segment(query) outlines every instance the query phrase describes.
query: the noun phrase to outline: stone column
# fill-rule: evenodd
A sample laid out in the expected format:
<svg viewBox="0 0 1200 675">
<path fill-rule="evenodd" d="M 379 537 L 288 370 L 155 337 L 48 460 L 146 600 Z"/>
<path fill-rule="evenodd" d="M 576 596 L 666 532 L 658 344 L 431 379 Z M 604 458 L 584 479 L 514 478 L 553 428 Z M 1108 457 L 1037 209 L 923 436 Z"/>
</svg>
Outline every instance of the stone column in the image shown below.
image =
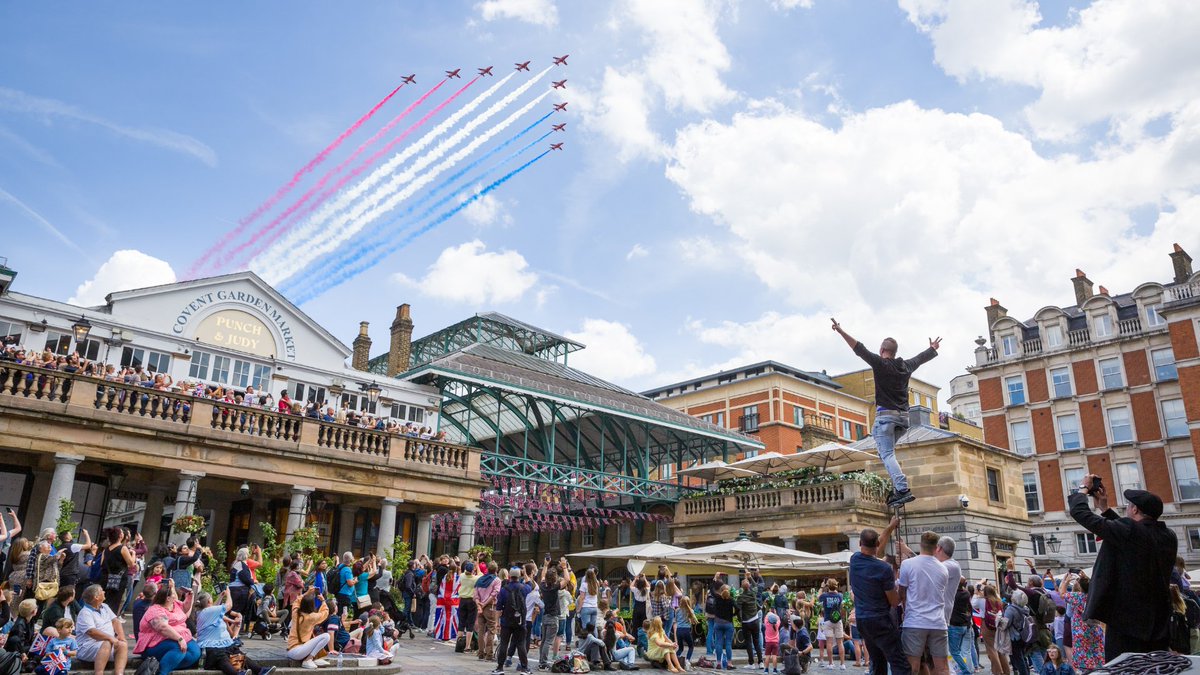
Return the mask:
<svg viewBox="0 0 1200 675">
<path fill-rule="evenodd" d="M 198 488 L 198 481 L 206 475 L 201 472 L 181 471 L 175 503 L 173 518 L 177 520 L 184 516 L 194 514 Z M 172 544 L 181 545 L 185 543 L 189 535 L 185 533 L 172 533 L 169 540 Z"/>
<path fill-rule="evenodd" d="M 475 540 L 475 516 L 476 510 L 472 509 L 468 509 L 463 512 L 461 519 L 461 526 L 458 544 L 460 557 L 465 558 L 468 551 L 474 546 Z"/>
<path fill-rule="evenodd" d="M 415 549 L 413 553 L 414 559 L 422 555 L 428 556 L 431 554 L 432 514 L 428 513 L 419 513 L 417 519 Z"/>
<path fill-rule="evenodd" d="M 59 516 L 59 505 L 61 500 L 72 498 L 76 468 L 85 458 L 81 456 L 60 453 L 55 455 L 55 466 L 48 494 L 45 503 L 45 509 L 42 516 L 41 529 L 54 528 Z M 37 537 L 38 532 L 30 533 L 30 539 Z"/>
<path fill-rule="evenodd" d="M 342 503 L 340 513 L 338 547 L 336 552 L 339 557 L 346 551 L 350 551 L 353 543 L 355 517 L 358 510 L 357 505 L 343 504 Z"/>
<path fill-rule="evenodd" d="M 139 530 L 150 551 L 154 551 L 160 542 L 161 534 L 161 523 L 163 514 L 165 494 L 161 489 L 148 489 L 147 497 Z"/>
<path fill-rule="evenodd" d="M 304 486 L 294 486 L 291 491 L 291 496 L 285 534 L 285 539 L 291 538 L 295 531 L 305 525 L 308 506 L 308 497 L 316 488 Z"/>
<path fill-rule="evenodd" d="M 784 548 L 791 550 L 797 550 L 797 537 L 793 536 L 786 536 L 782 538 Z"/>
<path fill-rule="evenodd" d="M 396 533 L 397 507 L 403 500 L 389 497 L 383 499 L 381 511 L 377 547 L 377 555 L 386 556 L 389 549 L 393 547 Z"/>
</svg>

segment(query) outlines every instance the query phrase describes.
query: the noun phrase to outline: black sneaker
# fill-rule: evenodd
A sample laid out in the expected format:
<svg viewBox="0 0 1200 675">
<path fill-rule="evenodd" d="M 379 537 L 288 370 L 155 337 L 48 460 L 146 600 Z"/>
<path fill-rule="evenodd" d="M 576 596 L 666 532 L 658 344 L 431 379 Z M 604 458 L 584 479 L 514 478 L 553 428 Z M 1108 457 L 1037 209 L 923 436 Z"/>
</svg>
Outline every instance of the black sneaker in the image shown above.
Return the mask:
<svg viewBox="0 0 1200 675">
<path fill-rule="evenodd" d="M 892 508 L 896 508 L 910 502 L 915 500 L 915 497 L 910 490 L 906 490 L 894 493 L 888 500 L 888 506 Z"/>
</svg>

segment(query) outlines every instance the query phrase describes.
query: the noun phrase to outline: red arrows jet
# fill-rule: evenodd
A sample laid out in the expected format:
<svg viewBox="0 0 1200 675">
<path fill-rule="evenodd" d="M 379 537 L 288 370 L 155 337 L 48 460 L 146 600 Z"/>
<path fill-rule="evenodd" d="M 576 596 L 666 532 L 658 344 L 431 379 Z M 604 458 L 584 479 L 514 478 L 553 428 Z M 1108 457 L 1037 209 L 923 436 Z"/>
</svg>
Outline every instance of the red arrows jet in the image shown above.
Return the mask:
<svg viewBox="0 0 1200 675">
<path fill-rule="evenodd" d="M 552 125 L 554 133 L 555 132 L 564 131 L 565 129 L 566 123 L 561 123 L 563 124 L 556 124 Z"/>
<path fill-rule="evenodd" d="M 452 79 L 456 78 L 461 79 L 459 75 L 460 69 L 455 69 L 451 71 L 445 71 L 447 75 L 447 79 Z"/>
<path fill-rule="evenodd" d="M 554 107 L 556 111 L 565 111 L 568 104 L 568 102 L 564 102 L 559 104 L 554 104 Z"/>
<path fill-rule="evenodd" d="M 492 76 L 492 66 L 484 68 L 477 68 L 479 76 Z"/>
<path fill-rule="evenodd" d="M 415 84 L 415 74 L 412 74 L 408 76 L 402 76 L 402 79 L 405 84 Z"/>
<path fill-rule="evenodd" d="M 562 150 L 563 143 L 555 143 L 550 146 L 551 150 Z"/>
<path fill-rule="evenodd" d="M 515 65 L 517 71 L 529 71 L 529 67 L 530 61 L 527 61 L 522 63 L 516 63 Z"/>
<path fill-rule="evenodd" d="M 560 57 L 552 57 L 553 59 L 554 65 L 568 65 L 567 62 L 568 55 L 564 55 Z"/>
<path fill-rule="evenodd" d="M 568 80 L 564 79 L 560 81 L 556 81 L 552 82 L 552 88 L 561 89 L 565 89 L 565 85 Z"/>
</svg>

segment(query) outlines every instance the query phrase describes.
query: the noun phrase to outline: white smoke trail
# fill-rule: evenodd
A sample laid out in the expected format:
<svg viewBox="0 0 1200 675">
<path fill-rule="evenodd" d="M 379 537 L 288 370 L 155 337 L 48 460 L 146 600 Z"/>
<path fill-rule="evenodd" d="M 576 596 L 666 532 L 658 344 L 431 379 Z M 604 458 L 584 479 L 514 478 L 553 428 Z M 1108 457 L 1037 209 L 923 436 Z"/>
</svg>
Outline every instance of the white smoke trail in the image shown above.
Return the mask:
<svg viewBox="0 0 1200 675">
<path fill-rule="evenodd" d="M 427 167 L 471 134 L 475 129 L 516 100 L 538 82 L 551 68 L 547 68 L 481 113 L 425 154 L 415 160 L 412 165 L 394 176 L 383 186 L 378 188 L 356 203 L 346 212 L 336 216 L 328 226 L 321 228 L 320 236 L 296 246 L 281 257 L 274 266 L 253 267 L 268 283 L 276 284 L 292 275 L 303 271 L 307 265 L 322 255 L 334 251 L 373 220 L 415 192 L 415 189 L 402 190 L 403 186 L 417 176 Z M 371 213 L 370 218 L 363 218 L 366 213 Z M 440 133 L 437 129 L 429 134 Z M 396 194 L 404 195 L 397 199 Z"/>
<path fill-rule="evenodd" d="M 335 198 L 327 202 L 303 224 L 293 229 L 278 242 L 254 258 L 248 265 L 266 278 L 286 278 L 287 268 L 291 267 L 296 251 L 303 250 L 318 233 L 323 223 L 333 215 L 363 195 L 404 162 L 421 151 L 477 108 L 510 80 L 516 73 L 510 73 L 454 113 L 448 118 L 414 143 L 399 151 L 363 179 Z"/>
</svg>

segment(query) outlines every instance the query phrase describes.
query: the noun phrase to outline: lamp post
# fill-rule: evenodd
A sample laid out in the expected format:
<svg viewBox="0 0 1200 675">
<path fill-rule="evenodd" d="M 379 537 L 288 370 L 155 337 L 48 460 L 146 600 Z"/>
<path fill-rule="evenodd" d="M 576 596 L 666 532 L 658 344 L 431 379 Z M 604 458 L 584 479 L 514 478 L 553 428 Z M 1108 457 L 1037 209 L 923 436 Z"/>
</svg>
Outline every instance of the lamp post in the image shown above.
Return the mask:
<svg viewBox="0 0 1200 675">
<path fill-rule="evenodd" d="M 1061 545 L 1061 541 L 1052 533 L 1046 540 L 1045 542 L 1050 552 L 1056 554 L 1058 553 Z"/>
<path fill-rule="evenodd" d="M 514 512 L 512 508 L 506 505 L 500 509 L 501 523 L 507 528 L 512 526 L 514 516 Z"/>
<path fill-rule="evenodd" d="M 82 314 L 79 319 L 72 325 L 75 340 L 77 345 L 82 344 L 87 338 L 92 328 L 92 325 Z"/>
<path fill-rule="evenodd" d="M 373 404 L 377 403 L 382 390 L 376 382 L 372 381 L 370 385 L 366 385 L 361 389 L 367 393 L 369 401 Z"/>
</svg>

